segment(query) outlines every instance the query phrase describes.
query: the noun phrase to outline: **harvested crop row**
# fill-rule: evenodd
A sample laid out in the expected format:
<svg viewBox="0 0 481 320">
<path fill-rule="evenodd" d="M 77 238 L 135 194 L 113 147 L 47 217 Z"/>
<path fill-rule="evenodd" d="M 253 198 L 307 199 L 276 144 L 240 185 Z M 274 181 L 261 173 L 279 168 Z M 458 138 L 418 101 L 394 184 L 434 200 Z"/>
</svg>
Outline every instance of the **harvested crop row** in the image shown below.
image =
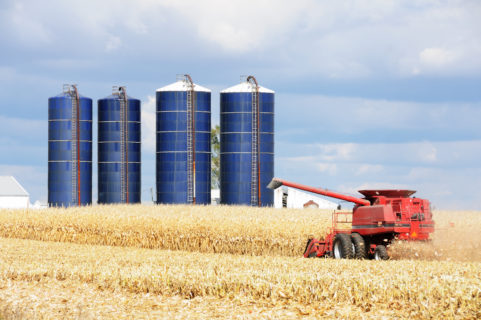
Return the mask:
<svg viewBox="0 0 481 320">
<path fill-rule="evenodd" d="M 330 211 L 310 210 L 297 210 L 223 206 L 191 206 L 181 205 L 175 206 L 111 205 L 64 209 L 30 210 L 0 210 L 0 236 L 5 237 L 86 244 L 139 247 L 143 248 L 180 250 L 211 253 L 227 253 L 236 254 L 298 256 L 302 254 L 307 239 L 312 236 L 323 237 L 330 225 L 331 215 Z"/>
<path fill-rule="evenodd" d="M 263 257 L 166 251 L 116 247 L 94 246 L 0 238 L 0 280 L 5 281 L 41 281 L 46 278 L 62 281 L 78 281 L 93 284 L 103 290 L 124 290 L 134 293 L 147 293 L 168 296 L 178 295 L 184 297 L 206 296 L 235 299 L 241 297 L 278 304 L 293 302 L 304 305 L 317 305 L 326 309 L 319 313 L 327 312 L 331 305 L 344 305 L 359 311 L 374 312 L 378 310 L 384 315 L 387 309 L 409 318 L 481 318 L 481 263 L 471 263 L 415 261 L 369 261 L 291 258 L 287 257 Z"/>
<path fill-rule="evenodd" d="M 319 313 L 319 308 L 292 303 L 286 305 L 255 301 L 245 297 L 240 297 L 232 300 L 227 298 L 220 299 L 212 296 L 189 299 L 179 296 L 164 296 L 145 293 L 133 293 L 126 290 L 101 290 L 94 284 L 71 280 L 58 281 L 52 278 L 44 278 L 40 281 L 30 281 L 12 280 L 4 281 L 0 287 L 0 320 L 23 319 L 49 320 L 56 319 L 176 319 L 287 319 L 318 319 Z M 330 313 L 334 319 L 345 318 L 350 314 L 360 314 L 363 310 L 345 310 L 344 305 L 333 305 Z"/>
</svg>

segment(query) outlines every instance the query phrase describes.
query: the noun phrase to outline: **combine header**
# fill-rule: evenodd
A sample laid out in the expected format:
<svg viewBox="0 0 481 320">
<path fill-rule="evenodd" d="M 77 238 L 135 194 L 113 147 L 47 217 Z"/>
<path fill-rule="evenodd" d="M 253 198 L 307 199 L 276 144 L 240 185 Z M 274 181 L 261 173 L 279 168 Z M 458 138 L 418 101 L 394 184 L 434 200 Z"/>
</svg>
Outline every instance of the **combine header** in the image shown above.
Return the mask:
<svg viewBox="0 0 481 320">
<path fill-rule="evenodd" d="M 358 198 L 337 193 L 327 190 L 311 187 L 275 178 L 267 186 L 271 189 L 277 189 L 283 185 L 294 188 L 354 203 L 355 205 L 352 212 L 333 212 L 333 225 L 330 232 L 323 241 L 315 239 L 309 239 L 303 257 L 321 257 L 326 256 L 338 259 L 345 258 L 355 258 L 360 259 L 373 258 L 377 260 L 385 260 L 389 258 L 386 247 L 394 240 L 411 240 L 416 241 L 429 239 L 429 234 L 434 232 L 434 224 L 428 200 L 411 197 L 415 192 L 410 190 L 359 190 L 364 198 Z M 350 228 L 342 228 L 346 223 L 351 224 Z"/>
</svg>

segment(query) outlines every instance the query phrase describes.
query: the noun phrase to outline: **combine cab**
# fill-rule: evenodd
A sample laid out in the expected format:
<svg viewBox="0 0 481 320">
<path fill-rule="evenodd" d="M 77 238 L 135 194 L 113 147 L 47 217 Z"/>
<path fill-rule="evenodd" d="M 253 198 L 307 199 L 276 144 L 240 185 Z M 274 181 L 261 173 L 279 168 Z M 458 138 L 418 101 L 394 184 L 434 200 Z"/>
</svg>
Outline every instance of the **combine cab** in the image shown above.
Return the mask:
<svg viewBox="0 0 481 320">
<path fill-rule="evenodd" d="M 352 212 L 333 212 L 332 227 L 324 240 L 309 239 L 303 257 L 319 257 L 328 256 L 336 258 L 356 258 L 360 259 L 371 258 L 382 260 L 388 259 L 387 247 L 394 240 L 406 240 L 411 241 L 428 240 L 430 233 L 434 232 L 434 224 L 428 200 L 411 197 L 415 192 L 411 190 L 359 190 L 364 198 L 358 198 L 341 194 L 326 190 L 307 186 L 279 179 L 275 177 L 267 187 L 275 190 L 282 185 L 351 202 L 355 204 Z"/>
</svg>

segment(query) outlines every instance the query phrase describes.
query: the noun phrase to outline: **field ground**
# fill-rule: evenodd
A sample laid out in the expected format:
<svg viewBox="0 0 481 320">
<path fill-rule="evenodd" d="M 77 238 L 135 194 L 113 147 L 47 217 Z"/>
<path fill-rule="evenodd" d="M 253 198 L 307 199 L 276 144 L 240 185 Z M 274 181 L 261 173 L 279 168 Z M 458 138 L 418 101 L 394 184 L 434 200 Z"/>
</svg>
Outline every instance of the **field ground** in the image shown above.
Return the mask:
<svg viewBox="0 0 481 320">
<path fill-rule="evenodd" d="M 137 215 L 130 213 L 132 207 L 111 206 L 69 210 L 23 211 L 5 210 L 0 212 L 0 319 L 95 319 L 102 318 L 123 319 L 134 318 L 199 319 L 220 318 L 241 319 L 344 318 L 481 319 L 481 243 L 478 231 L 481 225 L 481 212 L 435 212 L 437 229 L 430 244 L 396 244 L 391 250 L 394 261 L 368 261 L 320 259 L 304 259 L 300 257 L 308 233 L 317 231 L 312 227 L 312 218 L 326 231 L 331 214 L 314 211 L 227 208 L 169 206 L 152 208 L 136 206 Z M 242 249 L 242 244 L 250 240 L 254 242 Z M 294 242 L 298 238 L 302 241 L 300 245 Z M 241 210 L 246 215 L 239 217 Z"/>
</svg>

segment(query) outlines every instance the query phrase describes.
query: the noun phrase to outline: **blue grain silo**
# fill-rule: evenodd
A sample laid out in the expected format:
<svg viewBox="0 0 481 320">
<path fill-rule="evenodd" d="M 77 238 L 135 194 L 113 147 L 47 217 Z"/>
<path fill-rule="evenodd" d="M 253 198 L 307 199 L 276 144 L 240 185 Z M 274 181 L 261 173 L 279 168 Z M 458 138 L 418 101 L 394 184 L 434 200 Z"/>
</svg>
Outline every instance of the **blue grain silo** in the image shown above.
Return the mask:
<svg viewBox="0 0 481 320">
<path fill-rule="evenodd" d="M 141 101 L 128 96 L 125 87 L 113 87 L 113 94 L 98 101 L 98 203 L 102 204 L 119 203 L 140 203 L 141 199 Z"/>
<path fill-rule="evenodd" d="M 92 194 L 92 99 L 79 95 L 76 85 L 64 85 L 63 93 L 54 97 L 49 98 L 48 103 L 48 179 L 48 200 L 49 206 L 67 207 L 91 204 Z"/>
<path fill-rule="evenodd" d="M 188 203 L 197 204 L 210 204 L 211 162 L 211 145 L 210 141 L 211 127 L 211 91 L 193 83 L 189 75 L 185 75 L 181 80 L 157 90 L 156 95 L 156 171 L 157 203 L 172 204 Z"/>
<path fill-rule="evenodd" d="M 273 206 L 273 190 L 266 188 L 274 175 L 274 91 L 265 88 L 258 85 L 256 79 L 250 75 L 245 82 L 224 90 L 220 94 L 220 200 L 222 204 L 232 204 L 258 206 Z"/>
</svg>

